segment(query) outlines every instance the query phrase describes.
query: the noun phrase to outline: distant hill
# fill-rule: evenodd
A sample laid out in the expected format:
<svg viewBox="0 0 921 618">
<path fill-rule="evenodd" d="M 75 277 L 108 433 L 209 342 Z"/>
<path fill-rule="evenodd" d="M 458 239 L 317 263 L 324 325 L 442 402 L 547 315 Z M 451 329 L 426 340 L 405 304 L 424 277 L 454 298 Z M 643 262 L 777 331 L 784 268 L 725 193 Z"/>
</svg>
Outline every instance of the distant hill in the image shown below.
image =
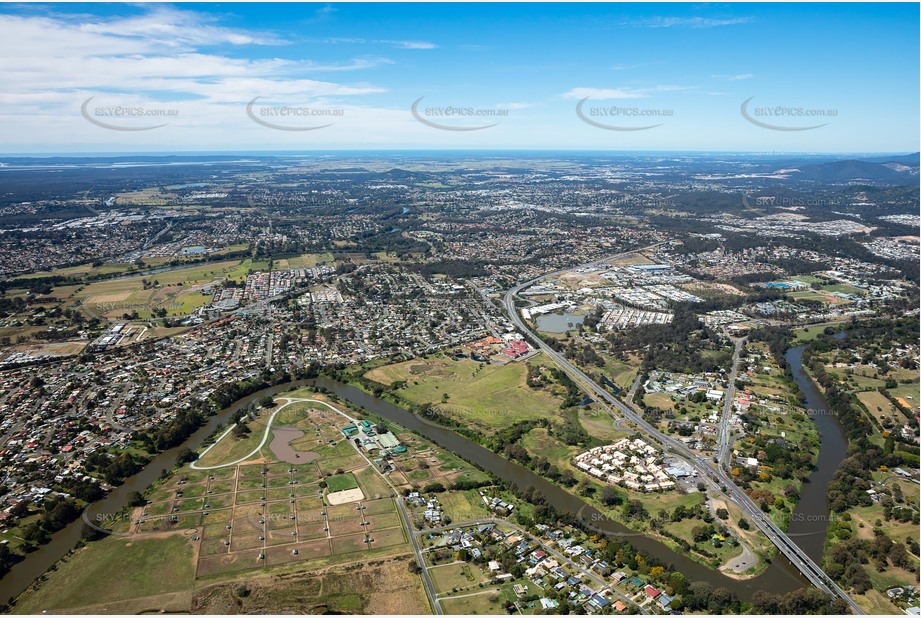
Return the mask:
<svg viewBox="0 0 921 618">
<path fill-rule="evenodd" d="M 919 168 L 919 160 L 921 160 L 921 153 L 917 152 L 916 153 L 905 155 L 891 155 L 861 159 L 863 161 L 878 163 L 893 163 L 910 167 Z"/>
<path fill-rule="evenodd" d="M 798 171 L 791 173 L 790 178 L 794 180 L 812 181 L 826 183 L 857 183 L 902 185 L 918 183 L 919 163 L 919 153 L 910 155 L 882 157 L 872 159 L 835 161 L 799 166 Z"/>
</svg>

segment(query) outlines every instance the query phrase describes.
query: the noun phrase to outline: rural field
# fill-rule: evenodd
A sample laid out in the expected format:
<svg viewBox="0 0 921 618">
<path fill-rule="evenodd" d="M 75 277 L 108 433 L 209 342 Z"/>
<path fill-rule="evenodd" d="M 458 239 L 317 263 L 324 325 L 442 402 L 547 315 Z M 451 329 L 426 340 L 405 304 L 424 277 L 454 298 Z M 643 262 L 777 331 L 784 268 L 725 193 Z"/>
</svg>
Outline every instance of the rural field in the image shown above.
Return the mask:
<svg viewBox="0 0 921 618">
<path fill-rule="evenodd" d="M 127 276 L 121 278 L 92 282 L 82 285 L 57 286 L 51 295 L 64 301 L 64 306 L 78 308 L 89 317 L 118 319 L 125 313 L 137 312 L 140 319 L 151 318 L 153 309 L 165 309 L 169 317 L 186 315 L 195 309 L 211 302 L 210 286 L 225 279 L 242 281 L 250 270 L 265 269 L 269 264 L 265 261 L 254 261 L 250 259 L 229 259 L 176 268 L 172 270 L 155 274 Z M 120 273 L 122 265 L 113 264 L 99 267 L 75 267 L 50 272 L 45 275 L 71 274 L 78 276 L 84 274 Z"/>
<path fill-rule="evenodd" d="M 179 534 L 162 537 L 139 538 L 109 537 L 89 544 L 63 560 L 47 577 L 37 590 L 31 589 L 22 596 L 13 611 L 22 614 L 63 613 L 81 608 L 102 609 L 109 603 L 117 613 L 140 613 L 148 610 L 174 607 L 168 604 L 183 600 L 188 605 L 194 582 L 196 548 L 188 535 Z"/>
<path fill-rule="evenodd" d="M 246 580 L 247 595 L 241 599 L 238 593 L 240 582 L 236 581 L 206 586 L 196 589 L 191 608 L 192 613 L 209 614 L 246 613 L 303 614 L 343 613 L 400 615 L 427 614 L 431 612 L 420 578 L 410 573 L 408 567 L 409 558 L 404 556 L 369 561 L 359 566 L 335 567 L 320 571 L 252 578 Z"/>
<path fill-rule="evenodd" d="M 324 253 L 316 253 L 302 254 L 294 257 L 282 258 L 274 261 L 273 265 L 273 269 L 278 270 L 300 268 L 311 268 L 323 263 L 332 262 L 334 258 L 330 252 Z"/>
<path fill-rule="evenodd" d="M 856 394 L 857 398 L 864 404 L 869 412 L 881 422 L 885 417 L 900 419 L 904 417 L 901 413 L 884 395 L 877 391 L 864 391 Z"/>
<path fill-rule="evenodd" d="M 533 389 L 526 385 L 527 369 L 523 363 L 511 363 L 504 365 L 485 365 L 466 358 L 460 359 L 439 355 L 428 359 L 418 359 L 376 368 L 364 375 L 369 379 L 387 386 L 399 380 L 407 384 L 397 392 L 401 397 L 415 404 L 433 403 L 441 411 L 463 422 L 472 424 L 487 431 L 494 431 L 517 421 L 557 416 L 561 401 L 545 389 Z M 538 356 L 530 360 L 535 363 L 542 357 Z"/>
</svg>

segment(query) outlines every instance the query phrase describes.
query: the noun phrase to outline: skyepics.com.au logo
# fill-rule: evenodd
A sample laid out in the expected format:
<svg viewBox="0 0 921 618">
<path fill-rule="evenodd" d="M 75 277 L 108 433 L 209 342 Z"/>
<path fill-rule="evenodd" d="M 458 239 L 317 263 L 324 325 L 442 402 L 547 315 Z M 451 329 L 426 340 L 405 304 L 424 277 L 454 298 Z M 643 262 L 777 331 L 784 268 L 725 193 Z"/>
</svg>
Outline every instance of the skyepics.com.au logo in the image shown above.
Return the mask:
<svg viewBox="0 0 921 618">
<path fill-rule="evenodd" d="M 99 513 L 91 514 L 88 510 L 84 510 L 81 517 L 84 523 L 94 530 L 105 535 L 126 537 L 133 536 L 138 532 L 132 528 L 146 524 L 153 528 L 161 524 L 175 524 L 179 521 L 178 516 L 170 514 L 160 515 L 142 515 L 140 519 L 132 520 L 129 514 L 121 513 Z"/>
<path fill-rule="evenodd" d="M 147 131 L 167 126 L 168 123 L 150 124 L 151 119 L 179 117 L 179 110 L 174 108 L 154 107 L 149 107 L 141 105 L 132 105 L 112 104 L 108 105 L 92 104 L 96 96 L 87 98 L 82 104 L 80 110 L 82 117 L 92 124 L 109 130 L 129 132 Z"/>
<path fill-rule="evenodd" d="M 606 130 L 627 132 L 648 130 L 664 125 L 663 121 L 653 124 L 632 124 L 638 121 L 648 123 L 650 119 L 669 118 L 674 117 L 674 110 L 667 108 L 659 108 L 632 106 L 596 105 L 585 107 L 591 97 L 585 97 L 576 104 L 576 115 L 584 122 L 592 126 Z M 627 121 L 631 124 L 623 124 Z"/>
<path fill-rule="evenodd" d="M 580 509 L 575 515 L 575 520 L 587 529 L 602 535 L 609 537 L 640 537 L 645 535 L 641 533 L 629 531 L 624 528 L 624 524 L 604 514 L 585 504 Z M 621 530 L 614 529 L 621 528 Z"/>
<path fill-rule="evenodd" d="M 341 118 L 346 114 L 343 109 L 318 106 L 257 105 L 257 101 L 262 97 L 257 96 L 247 103 L 246 110 L 247 116 L 254 122 L 264 127 L 276 130 L 296 132 L 311 131 L 327 128 L 335 124 L 335 120 Z M 334 121 L 317 124 L 320 119 L 325 120 L 334 119 Z"/>
<path fill-rule="evenodd" d="M 249 207 L 284 207 L 295 208 L 304 207 L 311 204 L 312 202 L 308 195 L 302 193 L 284 192 L 264 189 L 260 189 L 249 192 L 246 197 L 247 203 Z"/>
<path fill-rule="evenodd" d="M 786 536 L 791 537 L 804 537 L 818 535 L 825 535 L 828 527 L 837 523 L 840 519 L 840 515 L 834 512 L 826 513 L 809 513 L 796 512 L 792 513 L 781 513 L 779 517 L 774 517 L 775 523 L 779 518 L 783 528 L 787 530 Z M 807 528 L 807 530 L 799 532 L 789 530 L 803 529 L 801 528 Z"/>
<path fill-rule="evenodd" d="M 798 196 L 786 197 L 767 195 L 754 196 L 748 193 L 743 193 L 741 199 L 743 207 L 750 208 L 779 207 L 782 208 L 830 206 L 837 205 L 834 201 L 824 198 L 802 197 Z"/>
<path fill-rule="evenodd" d="M 419 106 L 425 97 L 421 97 L 413 102 L 410 109 L 412 116 L 419 122 L 432 128 L 446 131 L 463 132 L 478 131 L 497 126 L 499 122 L 483 124 L 483 119 L 507 118 L 509 114 L 509 109 L 503 108 L 487 108 L 463 106 Z"/>
<path fill-rule="evenodd" d="M 771 106 L 750 106 L 754 97 L 750 97 L 742 103 L 740 110 L 743 117 L 749 122 L 759 127 L 775 131 L 794 132 L 812 130 L 826 126 L 828 122 L 807 125 L 795 124 L 789 124 L 789 120 L 803 120 L 833 118 L 838 116 L 838 109 L 809 108 L 798 106 L 775 105 Z"/>
</svg>

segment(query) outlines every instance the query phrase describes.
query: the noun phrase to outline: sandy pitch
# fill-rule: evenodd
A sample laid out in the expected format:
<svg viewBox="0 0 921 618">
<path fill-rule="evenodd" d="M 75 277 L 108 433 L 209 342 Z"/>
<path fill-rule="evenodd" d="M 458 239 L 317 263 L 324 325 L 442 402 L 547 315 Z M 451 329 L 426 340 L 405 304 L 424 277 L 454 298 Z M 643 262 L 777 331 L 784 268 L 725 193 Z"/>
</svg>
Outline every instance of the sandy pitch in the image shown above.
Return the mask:
<svg viewBox="0 0 921 618">
<path fill-rule="evenodd" d="M 330 505 L 339 505 L 358 501 L 365 498 L 361 489 L 356 488 L 330 493 L 326 497 Z"/>
</svg>

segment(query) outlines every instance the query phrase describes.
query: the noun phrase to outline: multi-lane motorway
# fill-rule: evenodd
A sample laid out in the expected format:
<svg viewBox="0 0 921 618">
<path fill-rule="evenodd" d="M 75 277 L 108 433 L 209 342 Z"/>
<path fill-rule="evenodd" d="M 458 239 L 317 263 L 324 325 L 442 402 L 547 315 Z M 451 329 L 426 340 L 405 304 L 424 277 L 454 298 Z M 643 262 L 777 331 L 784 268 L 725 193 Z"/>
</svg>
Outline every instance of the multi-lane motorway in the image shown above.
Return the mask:
<svg viewBox="0 0 921 618">
<path fill-rule="evenodd" d="M 737 377 L 738 367 L 740 354 L 746 338 L 733 339 L 735 345 L 731 371 L 728 380 L 728 387 L 725 394 L 725 398 L 719 432 L 719 438 L 717 448 L 717 462 L 720 467 L 725 470 L 728 466 L 730 449 L 732 444 L 731 433 L 729 426 L 729 422 L 732 411 L 732 404 L 735 394 L 735 384 Z"/>
<path fill-rule="evenodd" d="M 564 271 L 556 271 L 520 284 L 507 292 L 504 298 L 504 307 L 514 325 L 531 339 L 547 356 L 553 360 L 582 388 L 591 396 L 604 401 L 616 408 L 619 413 L 631 421 L 646 435 L 663 446 L 664 450 L 687 460 L 703 477 L 720 486 L 721 491 L 743 511 L 804 576 L 809 581 L 820 590 L 843 601 L 857 614 L 864 614 L 863 610 L 802 550 L 740 489 L 732 481 L 721 466 L 712 467 L 707 459 L 691 451 L 681 442 L 659 431 L 635 412 L 541 340 L 522 319 L 515 305 L 515 298 L 519 292 L 545 278 Z M 728 451 L 728 440 L 720 436 L 720 453 Z M 611 256 L 586 265 L 596 265 L 619 256 Z M 734 367 L 737 363 L 741 342 L 737 342 Z M 629 252 L 648 250 L 658 245 Z M 732 379 L 730 389 L 734 388 Z"/>
</svg>

